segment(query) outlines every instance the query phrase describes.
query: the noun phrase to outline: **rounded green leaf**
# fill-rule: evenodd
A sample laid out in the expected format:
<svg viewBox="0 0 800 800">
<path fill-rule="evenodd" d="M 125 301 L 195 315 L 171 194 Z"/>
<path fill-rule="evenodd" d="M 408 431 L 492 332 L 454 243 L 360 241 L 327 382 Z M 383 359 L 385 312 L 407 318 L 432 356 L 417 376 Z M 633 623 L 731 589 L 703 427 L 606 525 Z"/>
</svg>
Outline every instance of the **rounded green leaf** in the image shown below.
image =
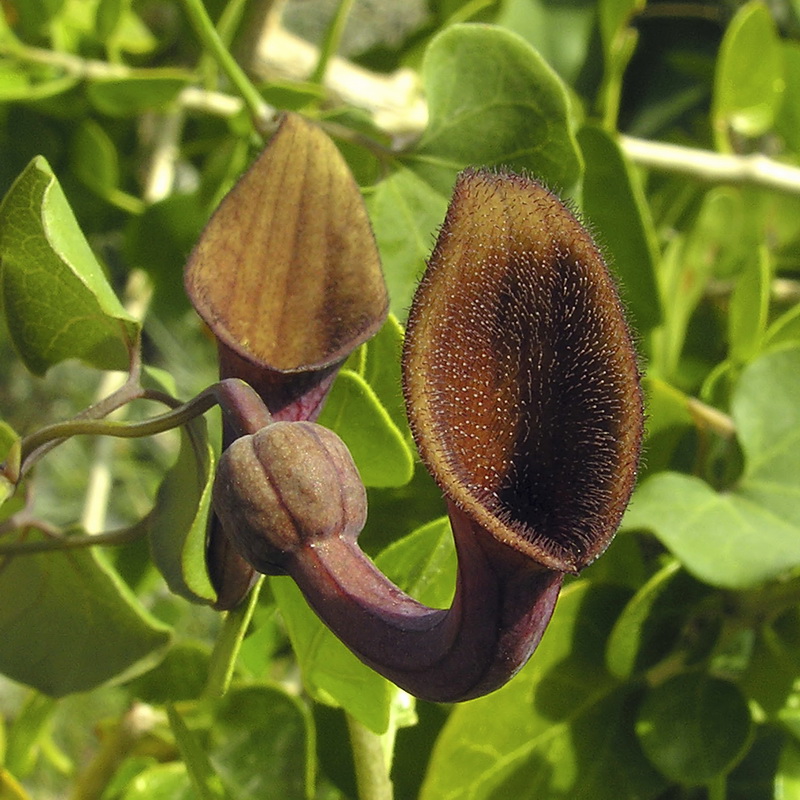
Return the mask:
<svg viewBox="0 0 800 800">
<path fill-rule="evenodd" d="M 27 367 L 36 374 L 43 374 L 51 365 L 70 358 L 78 358 L 99 369 L 127 369 L 129 362 L 129 352 L 139 335 L 139 324 L 124 309 L 114 293 L 80 229 L 58 181 L 44 158 L 36 157 L 17 179 L 0 206 L 0 261 L 4 307 L 11 338 Z"/>
<path fill-rule="evenodd" d="M 0 672 L 49 695 L 59 697 L 69 693 L 88 690 L 114 679 L 121 680 L 140 673 L 154 665 L 170 638 L 169 629 L 150 616 L 127 586 L 93 547 L 4 558 L 0 563 Z M 41 534 L 31 532 L 26 541 L 43 539 Z"/>
<path fill-rule="evenodd" d="M 735 684 L 701 673 L 690 673 L 676 676 L 647 693 L 640 707 L 636 722 L 636 733 L 649 760 L 669 779 L 684 785 L 697 785 L 707 783 L 717 776 L 728 772 L 740 758 L 750 740 L 752 721 L 747 702 Z"/>
<path fill-rule="evenodd" d="M 725 33 L 716 66 L 712 116 L 718 147 L 729 150 L 729 130 L 748 137 L 760 136 L 771 128 L 780 105 L 784 88 L 782 55 L 780 41 L 768 6 L 760 0 L 752 0 L 739 8 Z"/>
<path fill-rule="evenodd" d="M 447 28 L 432 40 L 425 54 L 422 73 L 429 109 L 429 125 L 418 145 L 404 160 L 441 193 L 449 194 L 456 171 L 468 165 L 490 166 L 499 163 L 515 171 L 527 170 L 547 185 L 568 194 L 577 186 L 581 171 L 581 161 L 574 133 L 566 88 L 553 70 L 535 50 L 519 36 L 501 28 L 487 25 L 457 24 Z"/>
<path fill-rule="evenodd" d="M 226 789 L 225 797 L 231 800 L 248 800 L 274 797 L 283 800 L 305 800 L 313 795 L 315 782 L 315 761 L 313 724 L 307 707 L 277 687 L 255 685 L 230 691 L 218 704 L 211 736 L 210 760 Z"/>
<path fill-rule="evenodd" d="M 414 171 L 401 165 L 397 170 L 366 193 L 365 200 L 381 256 L 392 311 L 401 321 L 406 318 L 416 286 L 432 247 L 434 234 L 446 213 L 450 189 L 437 191 Z"/>
</svg>

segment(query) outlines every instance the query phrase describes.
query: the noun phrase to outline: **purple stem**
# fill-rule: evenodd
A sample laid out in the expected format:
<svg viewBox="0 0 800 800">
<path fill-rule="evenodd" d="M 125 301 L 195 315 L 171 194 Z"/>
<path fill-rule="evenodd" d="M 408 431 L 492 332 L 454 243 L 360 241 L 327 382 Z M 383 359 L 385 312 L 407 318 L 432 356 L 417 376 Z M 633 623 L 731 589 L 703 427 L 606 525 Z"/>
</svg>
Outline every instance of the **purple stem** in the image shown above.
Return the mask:
<svg viewBox="0 0 800 800">
<path fill-rule="evenodd" d="M 432 609 L 411 598 L 385 577 L 359 548 L 355 539 L 337 538 L 317 542 L 296 552 L 286 568 L 320 618 L 362 661 L 413 695 L 434 702 L 462 701 L 486 694 L 504 684 L 524 665 L 537 646 L 552 615 L 564 575 L 542 567 L 523 555 L 501 544 L 450 503 L 449 511 L 458 555 L 458 570 L 455 597 L 449 610 Z"/>
</svg>

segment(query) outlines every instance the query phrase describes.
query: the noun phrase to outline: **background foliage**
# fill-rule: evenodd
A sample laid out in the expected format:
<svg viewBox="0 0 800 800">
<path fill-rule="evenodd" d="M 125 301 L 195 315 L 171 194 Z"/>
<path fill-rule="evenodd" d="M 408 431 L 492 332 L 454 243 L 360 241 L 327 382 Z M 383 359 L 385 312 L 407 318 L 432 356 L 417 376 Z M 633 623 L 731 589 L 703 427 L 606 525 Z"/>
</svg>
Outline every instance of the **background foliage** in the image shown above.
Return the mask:
<svg viewBox="0 0 800 800">
<path fill-rule="evenodd" d="M 363 187 L 389 285 L 394 318 L 346 364 L 321 420 L 349 442 L 369 489 L 370 515 L 361 543 L 390 577 L 425 603 L 447 605 L 453 589 L 454 557 L 441 496 L 414 458 L 399 393 L 398 349 L 406 310 L 459 169 L 472 164 L 527 170 L 574 203 L 610 257 L 637 336 L 648 399 L 648 433 L 639 486 L 620 533 L 606 555 L 566 588 L 538 652 L 516 679 L 493 695 L 452 708 L 415 702 L 362 665 L 321 626 L 288 579 L 270 579 L 255 605 L 228 693 L 219 698 L 220 656 L 232 631 L 207 604 L 214 596 L 202 567 L 202 533 L 218 425 L 213 413 L 186 433 L 129 441 L 76 437 L 47 456 L 16 496 L 0 486 L 0 761 L 0 798 L 346 798 L 358 795 L 347 729 L 373 734 L 388 755 L 397 798 L 728 798 L 800 798 L 800 176 L 800 6 L 791 0 L 678 4 L 624 0 L 554 4 L 532 0 L 417 0 L 405 4 L 300 1 L 268 10 L 269 3 L 215 0 L 206 5 L 223 39 L 251 73 L 262 103 L 300 111 L 327 124 Z M 261 145 L 246 104 L 189 21 L 197 3 L 155 0 L 3 0 L 0 21 L 0 301 L 6 323 L 0 336 L 0 457 L 41 426 L 68 418 L 121 385 L 117 378 L 141 332 L 149 396 L 189 398 L 215 380 L 214 349 L 183 294 L 181 268 L 207 217 Z M 109 546 L 13 555 L 15 545 L 120 530 Z M 302 77 L 280 46 L 287 26 L 318 44 Z M 142 400 L 123 409 L 129 421 L 164 410 Z M 361 780 L 362 797 L 385 796 Z M 680 145 L 664 154 L 652 141 Z"/>
</svg>

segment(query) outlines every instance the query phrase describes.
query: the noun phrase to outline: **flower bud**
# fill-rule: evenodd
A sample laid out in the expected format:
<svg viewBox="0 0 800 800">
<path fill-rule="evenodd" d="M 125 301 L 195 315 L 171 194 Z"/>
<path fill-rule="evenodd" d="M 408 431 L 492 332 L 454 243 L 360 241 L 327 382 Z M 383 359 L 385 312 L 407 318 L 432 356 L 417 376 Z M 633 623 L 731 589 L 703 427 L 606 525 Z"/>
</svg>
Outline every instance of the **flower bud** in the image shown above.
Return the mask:
<svg viewBox="0 0 800 800">
<path fill-rule="evenodd" d="M 227 534 L 247 561 L 260 572 L 273 574 L 285 570 L 294 553 L 317 542 L 335 537 L 355 540 L 365 524 L 367 509 L 366 492 L 350 453 L 340 438 L 333 432 L 314 423 L 302 422 L 277 422 L 234 441 L 221 457 L 214 486 L 214 506 Z"/>
</svg>

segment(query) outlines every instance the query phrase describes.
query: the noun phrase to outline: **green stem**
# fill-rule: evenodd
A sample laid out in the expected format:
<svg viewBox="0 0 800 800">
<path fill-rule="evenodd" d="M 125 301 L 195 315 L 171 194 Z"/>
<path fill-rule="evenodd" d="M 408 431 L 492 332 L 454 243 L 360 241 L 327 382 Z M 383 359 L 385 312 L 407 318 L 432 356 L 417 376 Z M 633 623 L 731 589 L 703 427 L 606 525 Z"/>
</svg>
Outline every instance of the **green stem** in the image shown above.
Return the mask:
<svg viewBox="0 0 800 800">
<path fill-rule="evenodd" d="M 373 732 L 352 716 L 348 714 L 346 716 L 352 749 L 359 800 L 393 800 L 393 787 L 388 770 L 381 736 Z"/>
<path fill-rule="evenodd" d="M 53 441 L 60 441 L 76 435 L 102 435 L 120 438 L 139 438 L 154 435 L 183 425 L 213 407 L 217 402 L 214 391 L 215 387 L 211 387 L 188 402 L 167 413 L 138 422 L 128 422 L 103 419 L 75 419 L 46 426 L 22 440 L 22 458 L 23 464 L 36 450 Z"/>
<path fill-rule="evenodd" d="M 708 796 L 708 800 L 726 800 L 727 796 L 727 780 L 726 775 L 721 775 L 713 779 L 707 786 Z"/>
<path fill-rule="evenodd" d="M 236 379 L 226 379 L 211 386 L 184 404 L 179 404 L 170 396 L 160 392 L 140 390 L 134 393 L 115 393 L 115 396 L 124 397 L 124 403 L 112 404 L 106 413 L 134 399 L 152 399 L 170 405 L 176 404 L 171 411 L 139 422 L 128 422 L 94 418 L 81 415 L 71 420 L 47 426 L 24 438 L 21 445 L 22 474 L 30 468 L 29 461 L 36 451 L 53 443 L 57 443 L 76 435 L 102 435 L 120 438 L 138 438 L 150 436 L 185 425 L 217 404 L 232 418 L 233 423 L 245 433 L 252 433 L 272 421 L 257 393 L 243 381 Z M 100 403 L 92 409 L 100 408 Z"/>
<path fill-rule="evenodd" d="M 229 689 L 240 647 L 253 615 L 265 576 L 261 576 L 251 590 L 246 602 L 226 613 L 221 631 L 211 655 L 208 678 L 203 694 L 208 698 L 222 697 Z"/>
<path fill-rule="evenodd" d="M 261 134 L 269 128 L 269 107 L 264 101 L 258 91 L 225 46 L 206 10 L 202 0 L 183 0 L 183 5 L 194 28 L 204 46 L 215 58 L 217 62 L 241 96 L 250 113 L 255 127 Z"/>
<path fill-rule="evenodd" d="M 324 37 L 315 69 L 309 79 L 313 83 L 322 84 L 326 73 L 328 64 L 333 55 L 338 51 L 347 21 L 353 5 L 353 0 L 340 0 L 336 11 Z"/>
<path fill-rule="evenodd" d="M 18 540 L 0 545 L 0 556 L 11 556 L 35 554 L 44 552 L 59 551 L 97 546 L 109 546 L 122 544 L 134 541 L 145 535 L 147 530 L 147 518 L 131 526 L 104 533 L 97 534 L 66 536 L 53 535 L 50 539 L 30 542 L 23 540 Z M 34 520 L 28 521 L 21 517 L 12 516 L 7 522 L 13 522 L 15 529 L 33 528 L 40 529 L 44 527 L 37 524 Z"/>
</svg>

